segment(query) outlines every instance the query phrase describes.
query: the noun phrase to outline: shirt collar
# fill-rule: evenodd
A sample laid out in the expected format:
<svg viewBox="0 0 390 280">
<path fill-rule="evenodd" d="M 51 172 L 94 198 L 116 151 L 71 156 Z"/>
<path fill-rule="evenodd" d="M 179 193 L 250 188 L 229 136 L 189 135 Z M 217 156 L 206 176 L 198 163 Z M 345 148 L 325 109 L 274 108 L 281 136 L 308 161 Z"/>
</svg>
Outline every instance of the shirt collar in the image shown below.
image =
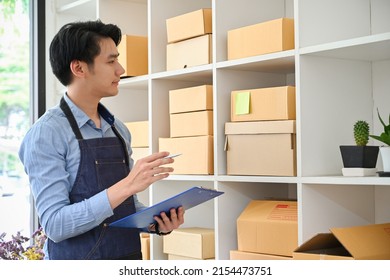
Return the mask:
<svg viewBox="0 0 390 280">
<path fill-rule="evenodd" d="M 81 110 L 78 106 L 73 103 L 66 93 L 65 92 L 64 97 L 65 101 L 67 102 L 69 107 L 75 118 L 78 126 L 80 128 L 92 121 L 85 112 Z M 104 132 L 110 128 L 110 126 L 100 115 L 101 125 L 101 130 Z"/>
</svg>

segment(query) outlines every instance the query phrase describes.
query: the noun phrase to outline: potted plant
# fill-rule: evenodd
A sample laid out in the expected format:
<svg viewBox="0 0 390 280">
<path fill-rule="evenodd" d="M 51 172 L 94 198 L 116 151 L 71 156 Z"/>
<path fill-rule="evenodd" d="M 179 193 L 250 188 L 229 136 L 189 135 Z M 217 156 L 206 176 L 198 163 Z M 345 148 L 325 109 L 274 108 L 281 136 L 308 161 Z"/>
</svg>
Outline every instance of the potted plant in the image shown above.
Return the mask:
<svg viewBox="0 0 390 280">
<path fill-rule="evenodd" d="M 378 117 L 383 127 L 383 132 L 379 135 L 370 135 L 370 137 L 381 142 L 385 144 L 385 146 L 381 146 L 380 149 L 380 153 L 382 158 L 383 168 L 383 172 L 379 172 L 380 177 L 381 176 L 390 176 L 390 124 L 390 113 L 389 116 L 389 124 L 386 125 L 382 118 L 381 118 L 378 108 L 377 111 Z"/>
<path fill-rule="evenodd" d="M 341 145 L 340 148 L 342 158 L 344 167 L 343 172 L 344 175 L 350 171 L 349 168 L 357 168 L 364 169 L 362 171 L 367 171 L 360 174 L 355 172 L 354 171 L 353 175 L 371 175 L 375 174 L 376 170 L 376 166 L 379 150 L 379 146 L 371 146 L 367 145 L 369 138 L 369 125 L 366 121 L 358 120 L 354 125 L 353 129 L 355 144 L 357 145 Z"/>
<path fill-rule="evenodd" d="M 24 236 L 18 231 L 16 235 L 12 235 L 12 240 L 5 240 L 6 233 L 0 234 L 0 260 L 42 260 L 44 257 L 44 253 L 43 248 L 46 238 L 47 238 L 41 226 L 40 228 L 33 233 L 32 238 L 32 244 L 26 248 L 25 243 L 31 239 Z"/>
</svg>

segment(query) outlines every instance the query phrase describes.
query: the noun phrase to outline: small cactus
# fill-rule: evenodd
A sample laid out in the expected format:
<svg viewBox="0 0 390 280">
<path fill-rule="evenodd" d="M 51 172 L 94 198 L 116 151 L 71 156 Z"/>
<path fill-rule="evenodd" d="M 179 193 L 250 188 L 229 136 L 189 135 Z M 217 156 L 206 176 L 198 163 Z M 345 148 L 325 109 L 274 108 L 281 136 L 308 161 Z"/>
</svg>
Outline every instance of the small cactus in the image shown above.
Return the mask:
<svg viewBox="0 0 390 280">
<path fill-rule="evenodd" d="M 354 126 L 354 136 L 355 142 L 357 146 L 366 146 L 368 142 L 369 138 L 369 124 L 365 121 L 360 120 L 356 122 Z"/>
</svg>

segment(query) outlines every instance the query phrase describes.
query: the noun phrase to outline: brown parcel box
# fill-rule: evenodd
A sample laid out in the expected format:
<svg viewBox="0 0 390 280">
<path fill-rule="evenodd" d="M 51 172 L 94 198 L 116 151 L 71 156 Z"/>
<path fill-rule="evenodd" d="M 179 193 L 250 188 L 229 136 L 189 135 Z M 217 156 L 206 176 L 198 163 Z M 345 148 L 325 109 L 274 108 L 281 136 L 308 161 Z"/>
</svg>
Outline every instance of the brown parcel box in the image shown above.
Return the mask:
<svg viewBox="0 0 390 280">
<path fill-rule="evenodd" d="M 204 259 L 188 257 L 179 255 L 169 254 L 168 255 L 168 260 L 215 260 L 215 258 Z"/>
<path fill-rule="evenodd" d="M 281 86 L 280 87 L 276 87 L 253 89 L 231 91 L 231 121 L 251 121 L 274 120 L 296 120 L 295 86 Z"/>
<path fill-rule="evenodd" d="M 178 42 L 167 45 L 167 55 L 166 59 L 167 65 L 167 70 L 173 70 L 182 69 L 194 66 L 209 64 L 212 62 L 212 46 L 211 35 L 204 35 L 202 36 L 193 38 Z"/>
<path fill-rule="evenodd" d="M 295 250 L 293 254 L 293 259 L 296 260 L 349 260 L 353 259 L 358 260 L 390 260 L 390 223 L 386 223 L 384 224 L 377 224 L 362 226 L 358 226 L 343 228 L 336 228 L 330 229 L 331 233 L 321 233 L 316 235 L 312 238 L 304 243 Z"/>
<path fill-rule="evenodd" d="M 237 219 L 238 250 L 241 251 L 286 256 L 292 256 L 293 252 L 297 247 L 298 242 L 297 205 L 296 201 L 252 200 L 247 206 Z"/>
<path fill-rule="evenodd" d="M 179 153 L 183 154 L 175 159 L 175 163 L 166 166 L 171 166 L 175 169 L 171 174 L 184 174 L 207 175 L 214 174 L 213 155 L 213 136 L 194 136 L 190 137 L 166 138 L 159 138 L 159 151 L 168 151 L 172 154 Z"/>
<path fill-rule="evenodd" d="M 207 110 L 213 110 L 213 89 L 212 85 L 202 85 L 198 86 L 178 89 L 172 90 L 169 91 L 169 114 L 188 112 Z"/>
<path fill-rule="evenodd" d="M 144 260 L 150 260 L 150 235 L 147 233 L 140 233 L 141 246 L 142 258 Z"/>
<path fill-rule="evenodd" d="M 134 163 L 140 159 L 145 157 L 151 154 L 150 153 L 149 147 L 132 147 L 132 153 L 131 158 L 133 159 Z"/>
<path fill-rule="evenodd" d="M 228 31 L 228 60 L 236 59 L 253 56 L 276 52 L 292 49 L 294 49 L 294 20 L 289 18 L 280 18 L 277 19 L 252 25 Z"/>
<path fill-rule="evenodd" d="M 234 175 L 287 176 L 296 176 L 296 154 L 295 131 L 295 120 L 288 120 L 286 121 L 273 121 L 251 122 L 231 122 L 225 123 L 225 130 L 226 138 L 225 149 L 227 153 L 227 175 Z"/>
<path fill-rule="evenodd" d="M 264 254 L 248 252 L 241 251 L 235 250 L 231 250 L 230 253 L 230 260 L 292 260 L 292 257 L 282 256 L 276 255 Z"/>
<path fill-rule="evenodd" d="M 131 147 L 148 147 L 149 145 L 149 122 L 147 121 L 137 121 L 133 122 L 126 122 L 125 124 L 129 130 L 131 134 Z"/>
<path fill-rule="evenodd" d="M 207 9 L 202 9 L 191 12 L 174 17 L 166 20 L 167 35 L 167 39 L 168 43 L 171 43 L 203 35 L 212 33 L 212 9 L 206 8 Z"/>
<path fill-rule="evenodd" d="M 130 35 L 123 35 L 120 43 L 118 46 L 118 51 L 121 55 L 117 58 L 119 62 L 125 70 L 125 72 L 121 77 L 126 77 L 139 76 L 148 74 L 148 41 L 147 37 L 138 36 Z"/>
<path fill-rule="evenodd" d="M 214 230 L 212 229 L 196 227 L 192 227 L 190 228 L 181 228 L 173 230 L 170 235 L 163 236 L 163 252 L 169 254 L 193 258 L 202 259 L 209 259 L 215 257 L 215 237 Z"/>
<path fill-rule="evenodd" d="M 199 136 L 206 135 L 213 135 L 213 111 L 199 111 L 195 112 L 192 112 L 173 114 L 170 115 L 170 136 L 173 137 Z"/>
</svg>

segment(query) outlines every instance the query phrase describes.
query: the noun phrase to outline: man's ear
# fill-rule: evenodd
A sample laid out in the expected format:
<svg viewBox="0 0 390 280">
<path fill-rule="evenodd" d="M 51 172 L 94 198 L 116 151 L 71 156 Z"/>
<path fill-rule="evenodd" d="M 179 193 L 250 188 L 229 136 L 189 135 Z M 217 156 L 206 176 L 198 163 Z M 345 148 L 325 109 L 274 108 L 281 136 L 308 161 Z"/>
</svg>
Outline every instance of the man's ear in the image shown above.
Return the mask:
<svg viewBox="0 0 390 280">
<path fill-rule="evenodd" d="M 84 77 L 86 73 L 85 72 L 87 66 L 86 63 L 83 62 L 79 60 L 73 60 L 70 64 L 70 69 L 74 76 L 79 77 Z"/>
</svg>

